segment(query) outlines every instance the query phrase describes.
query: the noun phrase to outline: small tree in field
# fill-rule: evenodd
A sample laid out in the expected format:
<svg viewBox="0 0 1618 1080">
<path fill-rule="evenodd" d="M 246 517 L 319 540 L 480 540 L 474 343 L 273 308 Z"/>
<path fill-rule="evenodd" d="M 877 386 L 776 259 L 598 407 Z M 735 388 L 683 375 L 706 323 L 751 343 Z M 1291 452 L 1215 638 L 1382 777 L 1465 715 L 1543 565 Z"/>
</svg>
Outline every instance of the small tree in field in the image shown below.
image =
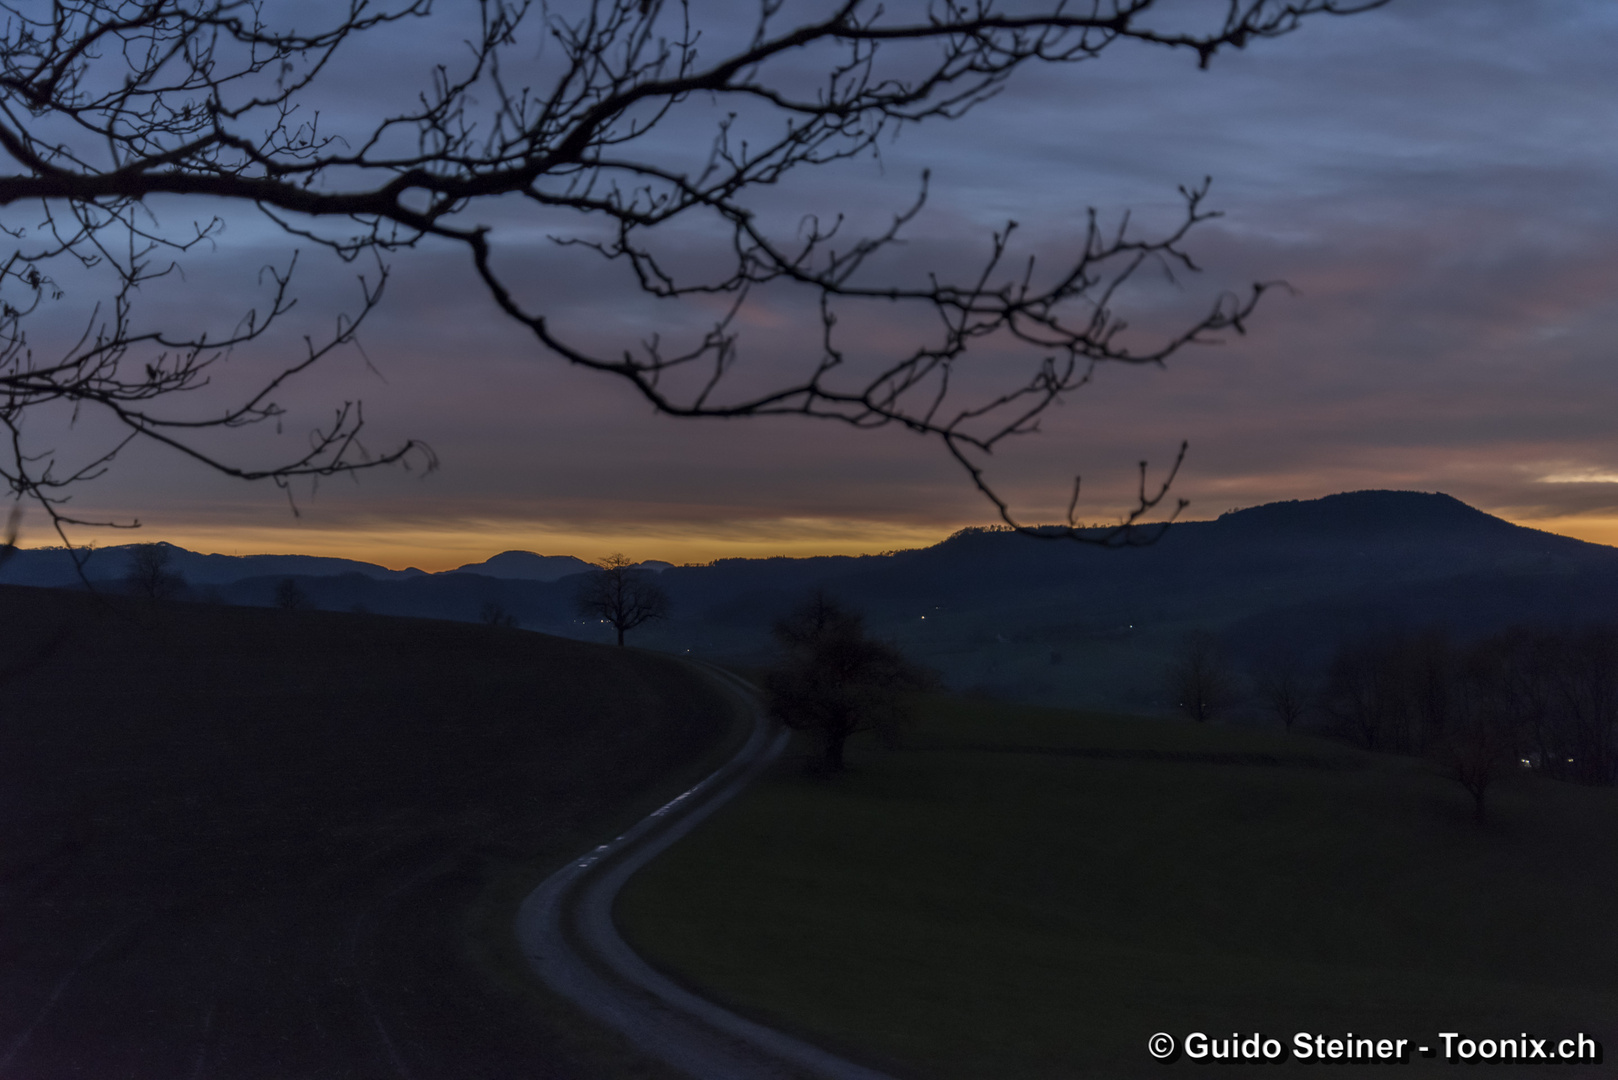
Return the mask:
<svg viewBox="0 0 1618 1080">
<path fill-rule="evenodd" d="M 666 592 L 647 572 L 635 569 L 634 565 L 625 555 L 615 552 L 604 559 L 600 568 L 587 575 L 577 595 L 577 610 L 580 615 L 608 622 L 616 629 L 617 645 L 623 646 L 625 633 L 651 620 L 666 618 L 671 610 L 671 602 Z"/>
<path fill-rule="evenodd" d="M 1302 668 L 1295 655 L 1283 654 L 1272 659 L 1258 672 L 1255 681 L 1260 698 L 1272 715 L 1281 722 L 1285 731 L 1289 732 L 1307 709 L 1308 692 Z"/>
<path fill-rule="evenodd" d="M 1169 667 L 1167 674 L 1171 699 L 1177 710 L 1193 720 L 1204 723 L 1233 704 L 1237 697 L 1233 678 L 1230 674 L 1217 638 L 1207 631 L 1197 631 L 1186 638 L 1177 661 Z"/>
<path fill-rule="evenodd" d="M 815 733 L 822 741 L 824 771 L 835 774 L 844 768 L 844 747 L 848 738 L 859 731 L 874 730 L 894 738 L 909 714 L 905 691 L 924 689 L 929 681 L 924 671 L 906 659 L 894 646 L 865 637 L 861 616 L 840 606 L 822 592 L 817 592 L 791 614 L 775 624 L 773 634 L 785 653 L 781 664 L 766 674 L 764 682 L 769 713 L 792 729 Z"/>
<path fill-rule="evenodd" d="M 484 604 L 480 611 L 479 620 L 482 624 L 494 630 L 515 628 L 518 624 L 517 618 L 498 602 L 491 601 Z"/>
<path fill-rule="evenodd" d="M 1519 767 L 1522 734 L 1517 728 L 1502 688 L 1505 672 L 1494 663 L 1487 642 L 1466 654 L 1447 687 L 1449 703 L 1444 724 L 1429 740 L 1428 753 L 1442 769 L 1465 789 L 1474 801 L 1474 817 L 1478 824 L 1484 823 L 1486 794 L 1496 782 Z"/>
<path fill-rule="evenodd" d="M 184 588 L 185 583 L 182 577 L 168 569 L 173 555 L 168 545 L 159 543 L 134 545 L 130 550 L 130 565 L 125 578 L 126 585 L 132 593 L 150 600 L 166 599 Z"/>
<path fill-rule="evenodd" d="M 306 609 L 309 605 L 309 599 L 306 593 L 298 584 L 295 579 L 289 577 L 281 580 L 276 586 L 274 592 L 274 601 L 276 606 L 284 610 L 293 611 Z"/>
</svg>

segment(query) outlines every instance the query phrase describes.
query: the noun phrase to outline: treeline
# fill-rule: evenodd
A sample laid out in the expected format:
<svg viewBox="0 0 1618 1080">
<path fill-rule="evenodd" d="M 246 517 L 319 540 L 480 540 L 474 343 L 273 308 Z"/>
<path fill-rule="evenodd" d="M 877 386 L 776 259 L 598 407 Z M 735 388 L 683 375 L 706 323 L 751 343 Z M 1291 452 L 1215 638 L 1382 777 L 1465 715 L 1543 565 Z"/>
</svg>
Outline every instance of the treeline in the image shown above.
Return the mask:
<svg viewBox="0 0 1618 1080">
<path fill-rule="evenodd" d="M 1618 625 L 1599 624 L 1561 629 L 1518 627 L 1463 644 L 1442 630 L 1384 632 L 1343 641 L 1323 670 L 1301 663 L 1294 653 L 1268 655 L 1242 680 L 1229 665 L 1225 643 L 1204 630 L 1189 635 L 1165 674 L 1170 703 L 1191 720 L 1207 721 L 1247 701 L 1259 705 L 1290 731 L 1300 721 L 1374 751 L 1420 755 L 1432 761 L 1470 792 L 1481 821 L 1488 789 L 1507 772 L 1529 767 L 1551 778 L 1593 785 L 1618 784 Z"/>
<path fill-rule="evenodd" d="M 1515 628 L 1469 644 L 1457 645 L 1441 630 L 1386 635 L 1342 643 L 1330 663 L 1321 699 L 1324 714 L 1336 731 L 1368 749 L 1433 756 L 1459 771 L 1490 772 L 1503 765 L 1528 765 L 1551 777 L 1589 784 L 1611 784 L 1618 779 L 1618 626 L 1598 625 L 1574 629 Z"/>
</svg>

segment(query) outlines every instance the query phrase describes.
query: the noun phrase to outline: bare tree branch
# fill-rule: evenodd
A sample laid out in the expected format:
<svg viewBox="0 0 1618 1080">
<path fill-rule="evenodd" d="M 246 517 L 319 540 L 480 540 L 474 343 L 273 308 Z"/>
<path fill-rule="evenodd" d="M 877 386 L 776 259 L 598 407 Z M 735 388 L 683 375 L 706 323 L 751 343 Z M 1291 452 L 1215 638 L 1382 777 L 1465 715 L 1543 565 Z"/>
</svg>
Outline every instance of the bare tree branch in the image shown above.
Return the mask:
<svg viewBox="0 0 1618 1080">
<path fill-rule="evenodd" d="M 1207 181 L 1186 189 L 1180 223 L 1155 236 L 1091 221 L 1081 246 L 1050 271 L 1013 256 L 1014 221 L 992 236 L 982 265 L 963 275 L 939 271 L 919 281 L 882 280 L 876 257 L 900 243 L 926 201 L 927 186 L 882 229 L 856 236 L 842 217 L 781 231 L 760 210 L 759 196 L 807 169 L 876 153 L 881 139 L 908 125 L 954 120 L 997 94 L 1022 67 L 1084 62 L 1123 42 L 1187 53 L 1205 68 L 1216 55 L 1294 31 L 1308 19 L 1378 8 L 1387 0 L 1230 0 L 1208 25 L 1181 27 L 1152 0 L 1060 0 L 1010 11 L 994 0 L 836 1 L 811 9 L 762 0 L 746 36 L 709 54 L 715 34 L 683 0 L 583 0 L 539 9 L 523 0 L 478 0 L 476 25 L 428 73 L 414 100 L 335 130 L 319 111 L 332 71 L 374 62 L 369 45 L 388 26 L 417 24 L 429 36 L 454 18 L 423 0 L 357 0 L 321 10 L 318 30 L 273 26 L 256 0 L 63 0 L 48 6 L 0 1 L 0 226 L 17 244 L 0 265 L 0 422 L 13 436 L 3 474 L 14 495 L 37 500 L 63 526 L 65 490 L 105 469 L 124 442 L 72 469 L 26 446 L 21 417 L 53 400 L 103 411 L 134 438 L 165 444 L 226 475 L 278 482 L 433 455 L 419 442 L 367 455 L 360 403 L 345 403 L 299 457 L 263 466 L 238 465 L 201 448 L 196 433 L 280 419 L 276 394 L 353 337 L 382 298 L 390 254 L 430 241 L 461 246 L 488 294 L 552 356 L 626 381 L 658 411 L 678 417 L 816 416 L 863 428 L 896 425 L 940 442 L 1012 527 L 1100 543 L 1139 542 L 1135 526 L 1164 499 L 1179 461 L 1155 488 L 1143 474 L 1136 508 L 1110 533 L 1065 526 L 1037 530 L 1022 524 L 985 478 L 984 460 L 1009 437 L 1034 432 L 1045 409 L 1086 384 L 1100 363 L 1160 364 L 1183 348 L 1243 329 L 1267 285 L 1217 296 L 1200 319 L 1143 345 L 1126 344 L 1121 292 L 1146 269 L 1196 271 L 1186 238 L 1210 218 Z M 374 259 L 355 312 L 223 415 L 169 411 L 236 348 L 257 341 L 289 314 L 295 255 L 267 271 L 268 306 L 221 339 L 202 332 L 136 332 L 130 313 L 140 288 L 219 235 L 220 217 L 182 230 L 161 224 L 152 205 L 174 196 L 257 209 L 295 241 L 319 246 L 345 260 Z M 563 328 L 528 281 L 500 267 L 501 233 L 482 208 L 527 205 L 563 248 L 622 269 L 647 297 L 677 305 L 724 301 L 704 330 L 618 348 Z M 805 295 L 821 313 L 818 349 L 765 388 L 731 377 L 747 357 L 738 312 L 765 289 Z M 112 287 L 74 346 L 50 359 L 34 356 L 24 326 L 61 296 L 54 265 L 111 275 Z M 851 362 L 838 327 L 849 311 L 876 304 L 926 316 L 933 330 L 874 365 Z M 1026 357 L 1026 368 L 984 395 L 964 373 L 990 346 Z M 658 247 L 671 226 L 696 227 L 727 246 L 722 266 Z M 711 122 L 712 142 L 695 165 L 667 152 L 668 133 Z"/>
</svg>

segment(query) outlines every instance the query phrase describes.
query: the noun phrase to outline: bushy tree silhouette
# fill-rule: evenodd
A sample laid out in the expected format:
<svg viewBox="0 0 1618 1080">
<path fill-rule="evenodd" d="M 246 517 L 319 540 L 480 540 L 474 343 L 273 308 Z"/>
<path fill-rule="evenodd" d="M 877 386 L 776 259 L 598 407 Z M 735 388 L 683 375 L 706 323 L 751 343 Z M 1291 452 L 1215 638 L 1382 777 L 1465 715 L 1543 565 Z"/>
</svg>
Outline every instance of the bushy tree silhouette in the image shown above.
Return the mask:
<svg viewBox="0 0 1618 1080">
<path fill-rule="evenodd" d="M 865 637 L 862 616 L 843 607 L 825 593 L 818 590 L 793 612 L 776 623 L 773 632 L 783 654 L 779 663 L 765 674 L 764 685 L 769 713 L 791 728 L 815 734 L 822 743 L 822 766 L 828 774 L 843 771 L 845 743 L 852 734 L 873 729 L 893 740 L 909 714 L 907 692 L 926 688 L 931 682 L 929 674 L 906 659 L 895 646 Z"/>
</svg>

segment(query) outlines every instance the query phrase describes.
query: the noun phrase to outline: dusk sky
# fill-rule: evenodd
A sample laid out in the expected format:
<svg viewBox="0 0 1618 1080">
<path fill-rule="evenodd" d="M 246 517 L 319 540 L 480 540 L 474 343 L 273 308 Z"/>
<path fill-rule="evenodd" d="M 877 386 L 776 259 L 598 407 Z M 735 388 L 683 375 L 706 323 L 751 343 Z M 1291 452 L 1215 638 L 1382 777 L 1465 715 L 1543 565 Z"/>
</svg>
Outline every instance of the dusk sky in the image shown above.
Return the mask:
<svg viewBox="0 0 1618 1080">
<path fill-rule="evenodd" d="M 1179 187 L 1212 176 L 1211 204 L 1225 213 L 1187 242 L 1204 271 L 1140 294 L 1142 325 L 1167 325 L 1256 280 L 1285 279 L 1295 292 L 1267 295 L 1245 335 L 1181 353 L 1163 369 L 1105 368 L 1029 437 L 995 456 L 991 474 L 1025 521 L 1059 519 L 1075 471 L 1086 478 L 1080 520 L 1112 521 L 1129 506 L 1138 459 L 1166 466 L 1183 439 L 1191 448 L 1176 488 L 1193 519 L 1270 501 L 1376 487 L 1445 492 L 1513 521 L 1605 543 L 1618 543 L 1618 28 L 1618 8 L 1604 0 L 1400 0 L 1366 15 L 1311 20 L 1295 34 L 1220 56 L 1203 72 L 1192 57 L 1123 44 L 1091 63 L 1021 72 L 1005 93 L 962 120 L 907 129 L 881 155 L 804 174 L 770 199 L 773 213 L 837 212 L 876 223 L 913 199 L 921 170 L 932 169 L 931 198 L 889 268 L 900 276 L 936 267 L 966 275 L 1010 217 L 1020 222 L 1021 253 L 1055 259 L 1078 235 L 1088 206 L 1112 223 L 1127 209 L 1146 231 L 1175 220 Z M 931 543 L 994 514 L 939 445 L 898 430 L 863 431 L 809 420 L 685 421 L 656 415 L 625 384 L 568 368 L 503 319 L 473 277 L 466 254 L 445 244 L 397 254 L 386 300 L 352 349 L 304 380 L 281 440 L 296 440 L 328 405 L 363 397 L 372 447 L 424 438 L 443 462 L 433 475 L 382 470 L 297 491 L 300 518 L 273 487 L 230 481 L 158 448 L 132 450 L 75 498 L 76 514 L 141 519 L 139 534 L 80 530 L 78 542 L 165 540 L 203 551 L 334 554 L 437 571 L 514 548 L 595 559 L 610 551 L 680 562 L 744 555 L 876 552 Z M 508 205 L 481 208 L 533 307 L 599 341 L 638 340 L 664 317 L 577 250 L 553 247 L 547 225 Z M 241 314 L 263 262 L 284 262 L 292 243 L 238 212 L 215 249 L 186 263 L 185 294 L 155 311 Z M 422 86 L 436 57 L 455 62 L 455 41 L 417 25 L 353 50 L 323 102 L 334 114 Z M 817 327 L 801 308 L 763 298 L 748 313 L 739 378 L 763 377 Z M 353 301 L 355 268 L 300 261 L 300 333 L 316 333 Z M 854 322 L 873 350 L 904 329 Z M 241 377 L 277 358 L 264 349 L 232 360 Z M 37 514 L 25 522 L 24 544 L 51 543 Z M 170 204 L 153 212 L 187 220 L 206 211 Z M 237 445 L 274 449 L 265 431 Z"/>
</svg>

